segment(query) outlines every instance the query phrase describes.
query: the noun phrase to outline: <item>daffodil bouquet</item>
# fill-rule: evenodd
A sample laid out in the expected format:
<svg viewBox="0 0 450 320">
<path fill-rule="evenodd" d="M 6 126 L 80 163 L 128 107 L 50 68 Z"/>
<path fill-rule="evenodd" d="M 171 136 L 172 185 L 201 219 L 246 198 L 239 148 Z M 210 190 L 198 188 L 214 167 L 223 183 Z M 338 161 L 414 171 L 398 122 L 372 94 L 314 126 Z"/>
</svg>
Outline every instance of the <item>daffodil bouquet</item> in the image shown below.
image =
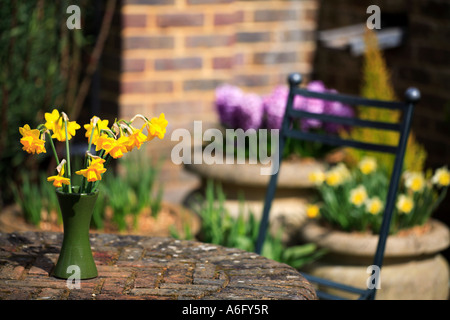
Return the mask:
<svg viewBox="0 0 450 320">
<path fill-rule="evenodd" d="M 91 193 L 97 191 L 99 182 L 106 171 L 105 167 L 111 159 L 118 159 L 135 148 L 140 149 L 142 144 L 155 138 L 163 139 L 168 122 L 162 112 L 159 117 L 148 118 L 138 114 L 128 121 L 122 119 L 116 121 L 109 127 L 109 121 L 95 116 L 90 119 L 90 123 L 83 125 L 86 131 L 85 136 L 88 140 L 88 147 L 85 154 L 84 167 L 74 173 L 83 177 L 77 193 Z M 23 137 L 19 140 L 23 146 L 23 150 L 32 154 L 46 153 L 45 143 L 48 139 L 56 161 L 56 174 L 47 178 L 56 187 L 67 193 L 73 193 L 72 183 L 70 153 L 69 141 L 81 127 L 76 121 L 70 121 L 65 113 L 55 109 L 50 113 L 45 113 L 45 123 L 38 125 L 36 129 L 31 129 L 28 123 L 18 129 Z M 66 159 L 60 160 L 55 149 L 54 139 L 60 142 L 65 142 L 66 152 Z M 140 129 L 135 127 L 134 123 L 139 118 L 143 123 Z M 95 146 L 95 152 L 91 152 L 93 146 Z"/>
<path fill-rule="evenodd" d="M 358 165 L 351 169 L 342 162 L 325 171 L 317 171 L 310 174 L 309 178 L 316 186 L 320 198 L 316 203 L 307 205 L 307 214 L 309 218 L 320 219 L 332 226 L 347 232 L 354 231 L 378 233 L 380 228 L 389 185 L 389 177 L 386 171 L 380 168 L 374 158 L 364 157 Z M 422 172 L 404 172 L 399 187 L 391 225 L 390 233 L 395 233 L 400 230 L 419 225 L 424 225 L 429 219 L 434 211 L 445 197 L 450 183 L 450 175 L 446 166 L 436 170 L 434 174 L 429 170 L 426 175 Z"/>
</svg>

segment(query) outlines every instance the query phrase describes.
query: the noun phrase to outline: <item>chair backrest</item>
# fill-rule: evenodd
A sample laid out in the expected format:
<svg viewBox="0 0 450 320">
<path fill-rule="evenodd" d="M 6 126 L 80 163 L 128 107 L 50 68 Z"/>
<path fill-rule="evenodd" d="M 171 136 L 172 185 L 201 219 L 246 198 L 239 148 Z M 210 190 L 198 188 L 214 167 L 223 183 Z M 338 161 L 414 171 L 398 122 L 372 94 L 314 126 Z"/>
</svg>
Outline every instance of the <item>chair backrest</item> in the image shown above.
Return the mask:
<svg viewBox="0 0 450 320">
<path fill-rule="evenodd" d="M 279 165 L 282 160 L 282 152 L 287 138 L 321 142 L 329 145 L 353 147 L 355 148 L 394 154 L 395 158 L 388 191 L 380 233 L 373 264 L 381 268 L 386 242 L 388 235 L 398 187 L 403 165 L 405 151 L 410 130 L 414 106 L 420 100 L 420 91 L 414 87 L 406 90 L 404 102 L 383 101 L 335 93 L 326 93 L 310 91 L 300 88 L 302 78 L 300 74 L 294 73 L 288 76 L 289 88 L 289 93 L 285 112 L 279 136 Z M 327 114 L 312 113 L 294 109 L 294 98 L 298 95 L 304 97 L 335 101 L 354 106 L 365 107 L 372 107 L 398 110 L 402 111 L 402 116 L 398 123 L 365 120 L 355 117 L 350 118 Z M 352 127 L 358 126 L 399 132 L 399 139 L 396 145 L 384 145 L 346 139 L 336 136 L 331 136 L 324 134 L 303 131 L 292 126 L 292 121 L 300 118 L 317 119 L 322 121 L 335 123 Z M 278 170 L 271 178 L 268 186 L 258 239 L 256 245 L 256 252 L 261 253 L 264 240 L 267 231 L 270 209 L 277 183 Z"/>
</svg>

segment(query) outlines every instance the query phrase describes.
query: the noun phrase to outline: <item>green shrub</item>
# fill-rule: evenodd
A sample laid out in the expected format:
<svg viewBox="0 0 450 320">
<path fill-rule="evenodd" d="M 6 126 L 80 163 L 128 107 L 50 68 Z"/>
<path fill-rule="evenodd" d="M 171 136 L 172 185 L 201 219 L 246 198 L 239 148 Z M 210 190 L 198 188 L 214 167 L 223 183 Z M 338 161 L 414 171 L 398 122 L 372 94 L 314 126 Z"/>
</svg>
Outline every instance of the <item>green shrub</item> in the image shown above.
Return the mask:
<svg viewBox="0 0 450 320">
<path fill-rule="evenodd" d="M 367 30 L 365 37 L 365 42 L 367 49 L 364 54 L 363 67 L 363 85 L 361 91 L 361 95 L 366 98 L 390 101 L 398 101 L 391 80 L 391 76 L 382 52 L 379 47 L 375 33 L 371 30 Z M 379 144 L 391 145 L 397 143 L 399 136 L 398 132 L 368 128 L 364 128 L 354 127 L 350 133 L 350 138 L 361 141 Z M 425 162 L 427 156 L 425 148 L 416 141 L 414 133 L 411 130 L 405 154 L 405 169 L 409 171 L 423 171 Z M 399 110 L 391 110 L 379 108 L 358 107 L 358 111 L 360 118 L 373 121 L 394 122 L 398 122 L 400 115 Z M 377 162 L 389 172 L 392 170 L 393 156 L 385 153 L 367 151 L 356 149 L 347 149 L 352 163 L 357 163 L 367 156 L 376 158 Z M 348 132 L 342 132 L 342 135 L 348 136 Z"/>
<path fill-rule="evenodd" d="M 66 1 L 2 1 L 0 9 L 0 84 L 0 180 L 7 185 L 14 183 L 20 184 L 21 171 L 35 173 L 46 157 L 27 157 L 26 153 L 21 153 L 19 127 L 25 124 L 35 127 L 43 118 L 46 106 L 60 106 L 68 113 L 73 107 L 78 85 L 83 69 L 82 52 L 91 42 L 86 34 L 88 28 L 80 30 L 68 30 L 66 26 L 66 8 L 72 3 Z M 0 200 L 7 202 L 13 198 L 12 190 L 8 188 L 3 188 L 0 192 Z M 84 17 L 89 21 L 89 15 L 93 13 L 89 6 L 83 6 L 86 2 L 81 2 Z"/>
</svg>

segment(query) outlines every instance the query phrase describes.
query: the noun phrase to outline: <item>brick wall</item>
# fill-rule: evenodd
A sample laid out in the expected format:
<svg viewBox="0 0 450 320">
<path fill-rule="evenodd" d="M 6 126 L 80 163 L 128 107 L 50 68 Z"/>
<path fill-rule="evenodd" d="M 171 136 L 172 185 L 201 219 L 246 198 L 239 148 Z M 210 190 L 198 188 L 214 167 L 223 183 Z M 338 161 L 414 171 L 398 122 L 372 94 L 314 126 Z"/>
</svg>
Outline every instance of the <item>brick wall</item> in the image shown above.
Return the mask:
<svg viewBox="0 0 450 320">
<path fill-rule="evenodd" d="M 318 22 L 318 30 L 325 30 L 360 23 L 365 23 L 369 15 L 365 12 L 368 6 L 374 4 L 379 6 L 382 14 L 393 14 L 406 17 L 407 23 L 407 32 L 405 42 L 401 47 L 385 50 L 385 58 L 392 75 L 393 84 L 399 98 L 403 97 L 404 90 L 411 85 L 419 88 L 422 94 L 422 98 L 416 109 L 413 124 L 413 129 L 417 138 L 425 147 L 428 153 L 426 167 L 435 168 L 450 164 L 450 41 L 450 2 L 446 0 L 385 0 L 381 1 L 373 0 L 349 1 L 337 0 L 335 1 L 321 1 Z M 362 57 L 354 58 L 349 52 L 326 48 L 318 44 L 314 61 L 314 78 L 322 79 L 327 86 L 334 87 L 343 92 L 358 94 L 361 86 Z M 444 202 L 435 215 L 450 224 L 448 212 L 450 208 L 450 196 Z"/>
<path fill-rule="evenodd" d="M 180 166 L 173 165 L 170 160 L 170 151 L 175 142 L 170 142 L 170 133 L 178 127 L 192 129 L 194 120 L 201 120 L 212 125 L 218 120 L 213 107 L 214 90 L 218 85 L 226 82 L 241 86 L 246 90 L 268 94 L 276 84 L 285 83 L 287 74 L 294 71 L 310 75 L 315 47 L 317 0 L 301 0 L 297 1 L 277 0 L 268 1 L 230 0 L 123 0 L 118 10 L 115 24 L 104 54 L 102 77 L 103 84 L 102 101 L 107 108 L 118 108 L 119 116 L 127 118 L 137 113 L 156 115 L 164 111 L 169 122 L 166 138 L 162 141 L 152 141 L 151 155 L 163 155 L 167 158 L 162 175 L 166 189 L 166 198 L 178 200 L 197 183 L 195 178 L 182 171 Z"/>
</svg>

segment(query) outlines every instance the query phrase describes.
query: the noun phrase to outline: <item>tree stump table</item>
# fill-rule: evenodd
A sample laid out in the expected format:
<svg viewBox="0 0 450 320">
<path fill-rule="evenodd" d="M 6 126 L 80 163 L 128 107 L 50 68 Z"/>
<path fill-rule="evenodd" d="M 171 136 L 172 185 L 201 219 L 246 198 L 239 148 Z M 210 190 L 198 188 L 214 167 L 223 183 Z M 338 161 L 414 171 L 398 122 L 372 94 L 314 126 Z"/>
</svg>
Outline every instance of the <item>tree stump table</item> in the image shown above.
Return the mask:
<svg viewBox="0 0 450 320">
<path fill-rule="evenodd" d="M 316 299 L 315 291 L 309 282 L 296 270 L 288 265 L 273 261 L 253 253 L 195 241 L 184 241 L 168 238 L 92 233 L 90 237 L 91 245 L 98 271 L 98 277 L 80 281 L 78 288 L 72 283 L 51 276 L 52 269 L 56 263 L 63 237 L 63 233 L 41 232 L 16 232 L 14 233 L 0 233 L 0 299 L 21 300 L 37 300 L 41 299 L 62 300 L 113 300 L 118 299 L 191 300 L 240 300 L 247 299 L 258 300 L 262 299 L 279 300 Z"/>
</svg>

